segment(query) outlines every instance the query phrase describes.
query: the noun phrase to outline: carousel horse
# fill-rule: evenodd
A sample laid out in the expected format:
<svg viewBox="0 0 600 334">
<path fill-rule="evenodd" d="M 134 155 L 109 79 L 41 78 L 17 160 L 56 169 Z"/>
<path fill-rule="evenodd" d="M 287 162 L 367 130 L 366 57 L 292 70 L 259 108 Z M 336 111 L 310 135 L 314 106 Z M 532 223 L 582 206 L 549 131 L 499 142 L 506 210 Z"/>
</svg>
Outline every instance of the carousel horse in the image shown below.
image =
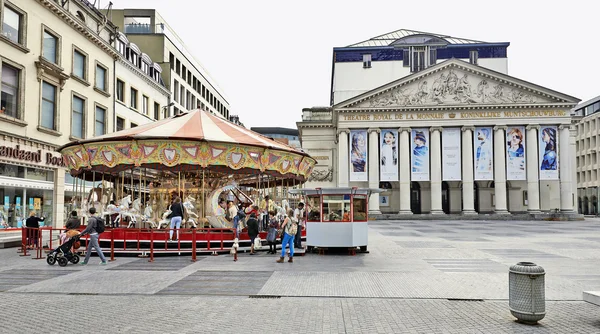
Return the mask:
<svg viewBox="0 0 600 334">
<path fill-rule="evenodd" d="M 162 216 L 162 220 L 158 222 L 157 228 L 160 229 L 169 227 L 170 225 L 171 220 L 167 218 L 169 214 L 169 211 L 165 211 Z"/>
<path fill-rule="evenodd" d="M 187 218 L 186 224 L 191 224 L 193 228 L 197 228 L 197 223 L 196 223 L 199 217 L 198 214 L 196 214 L 194 210 L 195 208 L 193 204 L 195 202 L 195 198 L 191 196 L 187 196 L 189 197 L 186 197 L 183 203 L 184 208 L 187 215 L 188 220 Z"/>
<path fill-rule="evenodd" d="M 142 223 L 148 222 L 152 228 L 156 227 L 154 226 L 155 224 L 151 219 L 153 215 L 153 210 L 151 205 L 149 204 L 147 204 L 145 210 L 144 208 L 144 213 L 141 217 Z"/>
<path fill-rule="evenodd" d="M 119 204 L 120 212 L 120 213 L 116 220 L 119 226 L 124 219 L 129 218 L 129 222 L 128 227 L 135 226 L 137 222 L 135 215 L 133 211 L 130 207 L 133 203 L 131 199 L 131 195 L 127 195 L 119 201 L 120 205 Z"/>
<path fill-rule="evenodd" d="M 87 199 L 87 207 L 94 207 L 99 209 L 103 209 L 109 201 L 109 190 L 102 185 L 91 189 L 88 194 Z"/>
</svg>

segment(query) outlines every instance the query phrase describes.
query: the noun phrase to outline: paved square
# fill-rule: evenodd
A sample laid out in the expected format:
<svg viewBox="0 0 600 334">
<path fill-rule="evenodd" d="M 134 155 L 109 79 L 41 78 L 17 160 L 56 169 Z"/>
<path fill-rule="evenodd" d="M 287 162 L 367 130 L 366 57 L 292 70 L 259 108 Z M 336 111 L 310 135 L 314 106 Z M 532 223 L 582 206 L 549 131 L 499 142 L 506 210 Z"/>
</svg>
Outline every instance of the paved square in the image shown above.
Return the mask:
<svg viewBox="0 0 600 334">
<path fill-rule="evenodd" d="M 121 257 L 105 266 L 96 265 L 96 259 L 86 266 L 48 266 L 44 261 L 18 256 L 14 248 L 0 250 L 0 293 L 3 315 L 0 319 L 0 333 L 29 333 L 39 331 L 73 333 L 80 332 L 80 327 L 66 327 L 64 319 L 51 312 L 38 312 L 33 316 L 21 310 L 48 310 L 62 304 L 80 310 L 88 310 L 90 305 L 101 305 L 103 310 L 101 319 L 91 312 L 78 312 L 78 321 L 100 333 L 128 332 L 133 333 L 233 333 L 295 332 L 303 333 L 599 333 L 600 329 L 599 307 L 582 301 L 582 291 L 600 290 L 600 219 L 590 219 L 580 222 L 454 221 L 378 221 L 369 223 L 369 254 L 320 256 L 314 253 L 296 257 L 294 263 L 274 263 L 278 256 L 263 252 L 256 256 L 241 253 L 236 263 L 229 255 L 198 257 L 198 261 L 191 263 L 191 257 L 157 257 L 154 262 L 131 257 Z M 533 261 L 546 269 L 546 318 L 534 327 L 517 324 L 508 309 L 508 268 L 519 261 Z"/>
</svg>

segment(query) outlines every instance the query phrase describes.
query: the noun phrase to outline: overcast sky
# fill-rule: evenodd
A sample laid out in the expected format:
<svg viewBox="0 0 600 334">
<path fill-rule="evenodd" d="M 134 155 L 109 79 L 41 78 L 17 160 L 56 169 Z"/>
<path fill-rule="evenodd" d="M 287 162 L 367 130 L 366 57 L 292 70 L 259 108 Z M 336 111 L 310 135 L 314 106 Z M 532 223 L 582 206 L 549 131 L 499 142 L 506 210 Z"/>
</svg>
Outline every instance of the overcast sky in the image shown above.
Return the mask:
<svg viewBox="0 0 600 334">
<path fill-rule="evenodd" d="M 301 121 L 301 108 L 329 105 L 333 47 L 342 47 L 400 29 L 409 29 L 489 42 L 508 42 L 509 75 L 585 100 L 600 95 L 599 72 L 600 43 L 598 33 L 599 12 L 595 1 L 585 0 L 556 1 L 520 0 L 491 1 L 477 0 L 383 1 L 371 0 L 355 1 L 305 0 L 301 1 L 249 0 L 232 1 L 222 0 L 112 0 L 115 8 L 156 8 L 223 90 L 231 106 L 231 115 L 240 115 L 240 119 L 247 127 L 266 126 L 296 127 L 294 122 Z M 100 7 L 105 7 L 109 1 L 101 0 Z"/>
</svg>

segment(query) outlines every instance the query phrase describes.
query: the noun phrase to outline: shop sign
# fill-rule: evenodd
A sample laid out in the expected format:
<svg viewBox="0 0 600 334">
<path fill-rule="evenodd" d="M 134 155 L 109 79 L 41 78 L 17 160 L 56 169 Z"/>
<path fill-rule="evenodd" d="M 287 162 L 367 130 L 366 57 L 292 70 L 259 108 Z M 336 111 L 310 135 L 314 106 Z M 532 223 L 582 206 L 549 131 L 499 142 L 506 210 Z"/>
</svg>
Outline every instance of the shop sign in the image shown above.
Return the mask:
<svg viewBox="0 0 600 334">
<path fill-rule="evenodd" d="M 45 158 L 44 165 L 51 166 L 64 167 L 65 165 L 61 156 L 56 156 L 51 152 L 47 152 L 44 156 L 42 150 L 33 151 L 22 149 L 19 144 L 14 147 L 6 146 L 0 146 L 0 158 L 9 158 L 22 161 L 39 164 L 42 163 L 42 159 Z"/>
</svg>

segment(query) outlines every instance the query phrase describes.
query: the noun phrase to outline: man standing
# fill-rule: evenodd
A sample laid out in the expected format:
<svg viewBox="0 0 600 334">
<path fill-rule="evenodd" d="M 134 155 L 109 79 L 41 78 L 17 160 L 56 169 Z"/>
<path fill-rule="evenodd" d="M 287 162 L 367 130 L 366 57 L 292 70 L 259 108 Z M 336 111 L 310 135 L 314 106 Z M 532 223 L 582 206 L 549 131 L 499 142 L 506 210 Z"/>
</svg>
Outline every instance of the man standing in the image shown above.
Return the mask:
<svg viewBox="0 0 600 334">
<path fill-rule="evenodd" d="M 106 265 L 107 263 L 106 259 L 99 245 L 99 234 L 97 231 L 98 227 L 98 223 L 102 218 L 95 216 L 97 210 L 93 207 L 89 209 L 90 218 L 88 219 L 88 223 L 86 229 L 82 232 L 80 236 L 88 234 L 90 235 L 89 241 L 87 247 L 85 259 L 83 262 L 80 262 L 81 265 L 86 265 L 88 262 L 91 255 L 91 251 L 92 247 L 95 249 L 98 255 L 101 259 L 101 265 Z"/>
<path fill-rule="evenodd" d="M 301 249 L 303 248 L 301 242 L 301 240 L 302 230 L 305 225 L 305 218 L 304 203 L 300 202 L 294 212 L 294 216 L 293 218 L 294 220 L 298 225 L 297 231 L 294 240 L 295 248 Z"/>
</svg>

